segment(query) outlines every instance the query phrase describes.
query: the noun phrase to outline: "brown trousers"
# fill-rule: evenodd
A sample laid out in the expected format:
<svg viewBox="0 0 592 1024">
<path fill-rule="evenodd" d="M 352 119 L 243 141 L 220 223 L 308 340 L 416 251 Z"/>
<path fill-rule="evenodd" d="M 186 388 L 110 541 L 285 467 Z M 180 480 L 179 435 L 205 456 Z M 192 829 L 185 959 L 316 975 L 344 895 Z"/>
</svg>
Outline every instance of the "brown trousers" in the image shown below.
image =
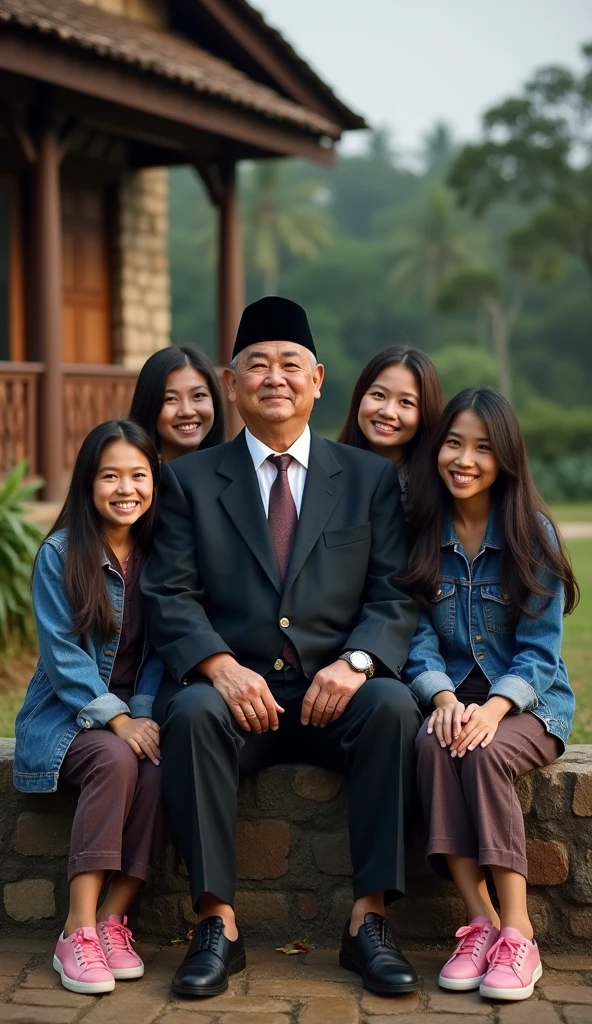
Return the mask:
<svg viewBox="0 0 592 1024">
<path fill-rule="evenodd" d="M 527 876 L 526 844 L 522 810 L 515 789 L 516 779 L 534 768 L 545 766 L 555 761 L 562 751 L 561 741 L 547 732 L 542 722 L 530 712 L 505 715 L 489 747 L 470 750 L 461 758 L 452 758 L 449 748 L 442 748 L 434 733 L 428 736 L 426 719 L 416 739 L 418 789 L 423 812 L 429 831 L 427 862 L 434 871 L 443 877 L 451 878 L 444 856 L 457 855 L 478 859 L 480 865 L 501 866 Z"/>
<path fill-rule="evenodd" d="M 146 881 L 159 856 L 163 840 L 163 829 L 160 768 L 147 759 L 139 760 L 127 743 L 106 728 L 80 731 L 71 744 L 60 769 L 59 782 L 78 789 L 79 797 L 72 827 L 68 871 L 68 880 L 83 872 L 99 870 L 121 873 Z"/>
</svg>

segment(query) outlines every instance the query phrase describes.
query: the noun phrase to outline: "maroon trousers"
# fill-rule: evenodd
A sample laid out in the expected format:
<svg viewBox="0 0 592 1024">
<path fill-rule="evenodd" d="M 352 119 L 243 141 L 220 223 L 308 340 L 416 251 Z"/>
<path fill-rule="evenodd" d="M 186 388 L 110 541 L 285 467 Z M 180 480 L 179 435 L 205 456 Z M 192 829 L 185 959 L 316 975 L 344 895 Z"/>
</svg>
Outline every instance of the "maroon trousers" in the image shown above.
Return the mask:
<svg viewBox="0 0 592 1024">
<path fill-rule="evenodd" d="M 501 866 L 527 876 L 526 843 L 522 810 L 515 788 L 516 779 L 534 768 L 549 765 L 562 753 L 561 740 L 546 731 L 543 722 L 530 712 L 505 715 L 490 746 L 467 751 L 461 759 L 451 757 L 449 748 L 442 748 L 435 734 L 427 735 L 427 719 L 416 737 L 418 792 L 429 833 L 427 861 L 434 871 L 443 877 L 450 878 L 445 855 L 463 856 L 477 859 L 481 865 Z M 465 702 L 485 703 L 488 685 L 479 696 L 479 684 L 473 673 L 469 678 L 471 693 L 456 693 Z"/>
<path fill-rule="evenodd" d="M 147 881 L 161 851 L 163 839 L 163 827 L 161 789 L 161 770 L 148 759 L 139 760 L 129 745 L 107 728 L 80 731 L 70 746 L 60 769 L 60 783 L 75 787 L 80 793 L 72 827 L 68 873 L 68 880 L 83 872 L 99 870 L 117 872 Z"/>
</svg>

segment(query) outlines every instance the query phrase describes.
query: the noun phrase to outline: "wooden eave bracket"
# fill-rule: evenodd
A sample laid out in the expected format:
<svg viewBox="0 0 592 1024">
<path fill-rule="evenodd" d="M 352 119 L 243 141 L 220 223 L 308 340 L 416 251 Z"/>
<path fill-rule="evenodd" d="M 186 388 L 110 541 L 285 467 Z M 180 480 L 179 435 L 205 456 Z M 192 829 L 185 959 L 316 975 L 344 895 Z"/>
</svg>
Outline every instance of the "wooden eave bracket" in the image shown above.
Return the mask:
<svg viewBox="0 0 592 1024">
<path fill-rule="evenodd" d="M 220 207 L 224 197 L 225 187 L 219 164 L 215 162 L 207 162 L 194 157 L 193 166 L 196 172 L 202 180 L 212 203 L 215 207 Z"/>
<path fill-rule="evenodd" d="M 30 134 L 27 130 L 21 118 L 17 113 L 6 101 L 0 100 L 0 120 L 6 128 L 11 139 L 17 146 L 21 155 L 27 163 L 32 164 L 36 163 L 38 156 L 37 148 Z"/>
</svg>

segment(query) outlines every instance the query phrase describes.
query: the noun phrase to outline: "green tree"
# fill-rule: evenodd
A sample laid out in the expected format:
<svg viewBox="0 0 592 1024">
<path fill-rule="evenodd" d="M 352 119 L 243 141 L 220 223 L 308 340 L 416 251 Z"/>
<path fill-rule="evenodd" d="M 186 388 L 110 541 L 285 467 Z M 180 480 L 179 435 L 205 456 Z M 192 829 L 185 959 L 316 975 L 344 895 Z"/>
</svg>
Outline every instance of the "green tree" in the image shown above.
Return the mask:
<svg viewBox="0 0 592 1024">
<path fill-rule="evenodd" d="M 532 238 L 543 248 L 551 244 L 562 248 L 580 260 L 592 279 L 592 42 L 582 47 L 585 68 L 580 75 L 558 65 L 540 68 L 526 85 L 522 96 L 511 98 L 483 114 L 483 141 L 466 146 L 458 153 L 449 175 L 449 183 L 456 190 L 460 203 L 479 214 L 497 200 L 513 196 L 530 203 L 544 201 L 544 205 L 535 210 L 528 225 Z"/>
<path fill-rule="evenodd" d="M 393 264 L 388 276 L 389 285 L 407 295 L 419 298 L 430 307 L 434 306 L 440 286 L 447 277 L 464 266 L 474 263 L 484 251 L 484 240 L 467 217 L 456 210 L 452 194 L 449 189 L 437 182 L 431 182 L 427 187 L 421 203 L 412 210 L 407 222 L 395 227 L 387 248 Z M 393 218 L 396 222 L 398 218 L 395 211 Z"/>
<path fill-rule="evenodd" d="M 437 121 L 429 131 L 423 135 L 420 155 L 425 174 L 429 177 L 443 178 L 448 171 L 456 149 L 455 141 L 450 126 L 442 121 Z"/>
<path fill-rule="evenodd" d="M 315 260 L 323 248 L 331 243 L 333 235 L 331 217 L 322 205 L 323 189 L 318 181 L 293 179 L 291 166 L 285 161 L 265 160 L 252 165 L 243 176 L 242 187 L 243 217 L 247 266 L 258 275 L 264 295 L 275 294 L 283 257 L 287 255 L 305 260 Z"/>
<path fill-rule="evenodd" d="M 498 378 L 497 364 L 494 356 L 489 352 L 460 345 L 451 345 L 443 348 L 434 353 L 432 357 L 440 378 L 445 399 L 448 400 L 459 391 L 467 387 L 476 386 L 496 385 Z"/>
</svg>

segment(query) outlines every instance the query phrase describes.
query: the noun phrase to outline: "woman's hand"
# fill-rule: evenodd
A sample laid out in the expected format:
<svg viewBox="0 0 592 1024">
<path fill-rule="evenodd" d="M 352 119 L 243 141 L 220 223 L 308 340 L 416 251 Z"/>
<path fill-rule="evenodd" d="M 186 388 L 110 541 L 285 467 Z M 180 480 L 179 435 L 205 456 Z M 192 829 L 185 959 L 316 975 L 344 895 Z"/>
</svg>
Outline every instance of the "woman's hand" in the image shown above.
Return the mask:
<svg viewBox="0 0 592 1024">
<path fill-rule="evenodd" d="M 458 701 L 451 692 L 432 713 L 428 722 L 427 733 L 430 734 L 435 732 L 436 736 L 442 747 L 450 746 L 461 733 L 462 725 L 462 717 L 465 710 L 465 705 Z M 435 700 L 441 695 L 437 694 Z"/>
<path fill-rule="evenodd" d="M 487 747 L 493 739 L 501 720 L 514 707 L 513 702 L 507 698 L 495 695 L 481 706 L 473 703 L 468 705 L 462 716 L 462 729 L 454 741 L 451 748 L 451 756 L 457 756 L 462 757 L 468 751 L 472 751 L 479 745 L 483 748 Z"/>
<path fill-rule="evenodd" d="M 127 742 L 138 758 L 143 760 L 146 756 L 156 765 L 160 765 L 159 734 L 160 730 L 157 723 L 148 718 L 132 718 L 125 714 L 120 714 L 111 719 L 107 724 L 117 736 Z"/>
</svg>

